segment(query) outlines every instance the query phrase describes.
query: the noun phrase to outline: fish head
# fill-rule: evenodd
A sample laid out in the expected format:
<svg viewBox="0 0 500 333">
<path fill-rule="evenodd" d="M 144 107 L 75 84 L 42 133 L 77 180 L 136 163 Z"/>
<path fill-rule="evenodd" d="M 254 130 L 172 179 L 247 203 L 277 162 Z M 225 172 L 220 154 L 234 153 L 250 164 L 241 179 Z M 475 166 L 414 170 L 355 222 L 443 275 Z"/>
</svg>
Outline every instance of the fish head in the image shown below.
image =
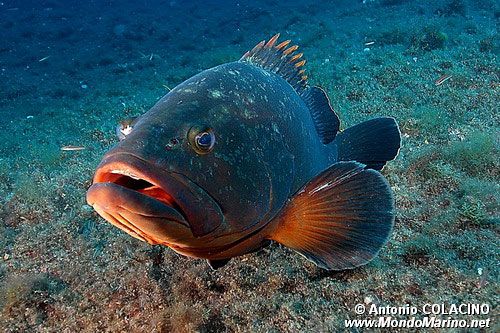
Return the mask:
<svg viewBox="0 0 500 333">
<path fill-rule="evenodd" d="M 241 119 L 242 109 L 232 98 L 222 98 L 225 92 L 212 89 L 213 85 L 219 87 L 224 78 L 210 76 L 205 80 L 195 77 L 178 86 L 163 98 L 149 111 L 134 122 L 133 129 L 113 148 L 105 155 L 94 176 L 93 184 L 88 191 L 87 200 L 103 218 L 137 238 L 152 244 L 162 244 L 175 248 L 213 248 L 236 240 L 255 230 L 255 226 L 265 220 L 276 205 L 273 196 L 278 191 L 272 179 L 280 157 L 275 153 L 265 155 L 266 146 L 278 146 L 278 139 L 273 143 L 274 136 L 261 132 L 266 126 L 259 126 L 259 116 Z M 287 175 L 283 174 L 278 178 L 283 181 Z M 197 84 L 190 84 L 194 79 Z"/>
</svg>

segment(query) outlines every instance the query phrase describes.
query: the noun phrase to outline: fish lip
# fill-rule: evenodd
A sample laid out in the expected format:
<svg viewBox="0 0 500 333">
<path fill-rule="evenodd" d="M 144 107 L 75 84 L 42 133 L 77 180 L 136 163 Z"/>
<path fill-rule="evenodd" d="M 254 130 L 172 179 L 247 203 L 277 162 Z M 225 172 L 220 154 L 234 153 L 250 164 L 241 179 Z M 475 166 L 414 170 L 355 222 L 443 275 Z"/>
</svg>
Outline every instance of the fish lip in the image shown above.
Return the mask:
<svg viewBox="0 0 500 333">
<path fill-rule="evenodd" d="M 179 235 L 189 236 L 191 233 L 188 222 L 173 208 L 153 198 L 135 191 L 111 182 L 100 182 L 92 184 L 87 193 L 87 201 L 96 211 L 100 215 L 110 223 L 137 239 L 153 244 L 164 244 L 168 245 L 170 241 Z M 139 202 L 148 208 L 146 209 L 130 209 L 130 203 Z M 168 229 L 174 238 L 168 236 L 164 231 Z M 108 200 L 111 196 L 114 200 Z M 156 231 L 151 232 L 152 228 Z"/>
<path fill-rule="evenodd" d="M 138 157 L 130 154 L 125 154 L 115 154 L 106 156 L 100 164 L 97 169 L 93 179 L 93 183 L 89 191 L 97 185 L 102 184 L 113 184 L 114 186 L 121 187 L 123 191 L 127 191 L 134 192 L 137 197 L 142 197 L 149 198 L 145 200 L 154 200 L 155 198 L 146 195 L 123 186 L 119 185 L 108 179 L 110 174 L 122 175 L 139 180 L 144 180 L 152 184 L 163 188 L 159 181 L 148 175 L 152 173 L 144 170 L 151 170 L 150 164 Z M 176 219 L 175 222 L 178 222 L 188 227 L 189 226 L 184 213 L 173 206 L 168 205 L 156 200 L 162 205 L 175 210 L 182 215 L 183 219 Z M 167 190 L 166 192 L 170 194 Z"/>
<path fill-rule="evenodd" d="M 152 197 L 133 190 L 121 185 L 111 182 L 96 182 L 87 191 L 87 203 L 95 208 L 98 207 L 102 210 L 111 210 L 109 209 L 125 211 L 129 213 L 152 218 L 164 218 L 188 227 L 189 225 L 182 213 L 178 211 L 175 207 L 164 203 Z M 124 202 L 141 200 L 148 205 L 147 211 L 141 211 L 124 206 Z M 104 194 L 113 194 L 113 198 L 119 203 L 102 200 L 102 201 L 95 199 L 103 196 L 102 192 L 108 192 Z M 102 193 L 95 193 L 100 191 Z"/>
<path fill-rule="evenodd" d="M 165 204 L 158 200 L 157 201 L 165 206 L 175 210 L 184 218 L 174 221 L 191 229 L 192 235 L 197 238 L 201 237 L 213 231 L 219 227 L 224 219 L 221 208 L 215 200 L 198 185 L 182 174 L 171 171 L 162 170 L 152 163 L 134 154 L 127 152 L 114 152 L 111 154 L 107 154 L 99 165 L 93 179 L 93 184 L 89 189 L 89 193 L 94 185 L 105 183 L 109 183 L 109 174 L 116 174 L 124 175 L 132 178 L 144 180 L 159 187 L 164 191 L 171 196 L 177 206 L 175 207 Z M 135 191 L 139 195 L 144 196 L 150 199 L 155 199 L 154 197 L 148 196 Z M 211 223 L 205 223 L 204 219 L 210 220 Z M 88 203 L 95 207 L 95 204 Z"/>
</svg>

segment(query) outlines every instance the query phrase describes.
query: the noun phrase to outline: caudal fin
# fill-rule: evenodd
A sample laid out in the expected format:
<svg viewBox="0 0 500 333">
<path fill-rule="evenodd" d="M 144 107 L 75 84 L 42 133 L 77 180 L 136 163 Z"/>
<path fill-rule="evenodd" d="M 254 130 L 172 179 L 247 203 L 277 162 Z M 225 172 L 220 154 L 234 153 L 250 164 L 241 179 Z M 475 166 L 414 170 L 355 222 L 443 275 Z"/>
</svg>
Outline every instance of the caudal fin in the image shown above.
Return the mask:
<svg viewBox="0 0 500 333">
<path fill-rule="evenodd" d="M 369 168 L 377 170 L 381 170 L 387 161 L 393 160 L 397 155 L 399 151 L 401 140 L 399 128 L 394 118 L 388 117 L 382 117 L 366 121 L 349 128 L 338 134 L 336 140 L 338 148 L 338 159 L 341 161 L 357 161 L 364 164 Z"/>
<path fill-rule="evenodd" d="M 355 162 L 339 162 L 324 171 L 307 184 L 293 197 L 280 216 L 278 224 L 269 237 L 274 240 L 300 253 L 320 267 L 331 270 L 338 270 L 349 269 L 365 264 L 375 257 L 388 238 L 394 223 L 394 202 L 391 189 L 383 176 L 377 171 L 365 169 L 365 165 Z"/>
</svg>

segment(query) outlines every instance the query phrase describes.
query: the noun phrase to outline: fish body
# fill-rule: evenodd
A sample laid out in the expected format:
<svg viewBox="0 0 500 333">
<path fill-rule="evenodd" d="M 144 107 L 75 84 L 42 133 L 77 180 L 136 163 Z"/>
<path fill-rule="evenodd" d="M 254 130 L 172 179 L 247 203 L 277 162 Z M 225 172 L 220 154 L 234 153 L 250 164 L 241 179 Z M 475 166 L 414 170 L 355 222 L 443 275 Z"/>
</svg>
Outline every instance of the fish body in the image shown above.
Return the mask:
<svg viewBox="0 0 500 333">
<path fill-rule="evenodd" d="M 305 63 L 295 51 L 297 47 L 287 47 L 289 41 L 277 44 L 278 34 L 265 43 L 261 42 L 238 61 L 225 64 L 203 71 L 175 87 L 146 113 L 134 121 L 133 129 L 123 135 L 122 140 L 105 155 L 94 176 L 94 182 L 87 194 L 87 200 L 102 217 L 133 236 L 149 243 L 165 245 L 187 256 L 208 259 L 212 267 L 220 267 L 231 258 L 255 251 L 274 240 L 292 248 L 320 266 L 329 269 L 353 268 L 369 261 L 386 241 L 394 222 L 393 201 L 389 186 L 377 170 L 396 156 L 399 148 L 399 130 L 393 118 L 378 118 L 358 125 L 338 134 L 339 122 L 323 89 L 309 86 L 302 67 Z"/>
</svg>

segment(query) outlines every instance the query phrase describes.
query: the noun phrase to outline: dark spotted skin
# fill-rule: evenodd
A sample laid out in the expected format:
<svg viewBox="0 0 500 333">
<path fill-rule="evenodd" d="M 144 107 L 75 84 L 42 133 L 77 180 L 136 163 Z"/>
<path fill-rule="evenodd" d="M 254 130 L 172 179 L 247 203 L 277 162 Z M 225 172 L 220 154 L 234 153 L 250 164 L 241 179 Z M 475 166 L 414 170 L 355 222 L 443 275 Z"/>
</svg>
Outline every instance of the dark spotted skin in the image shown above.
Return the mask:
<svg viewBox="0 0 500 333">
<path fill-rule="evenodd" d="M 260 232 L 278 213 L 293 194 L 310 179 L 336 161 L 335 143 L 323 146 L 316 133 L 309 111 L 296 91 L 282 78 L 250 64 L 241 62 L 232 62 L 204 71 L 179 85 L 166 95 L 150 110 L 139 119 L 130 135 L 106 155 L 111 155 L 117 152 L 128 152 L 151 163 L 159 170 L 182 174 L 208 193 L 219 205 L 224 215 L 224 221 L 219 225 L 214 226 L 214 231 L 192 242 L 192 250 L 175 250 L 192 256 L 214 258 L 228 257 L 228 254 L 212 255 L 221 248 L 231 247 L 245 239 L 245 245 L 231 252 L 232 256 L 249 252 L 259 246 L 265 236 L 265 232 Z M 197 154 L 190 145 L 186 135 L 192 126 L 211 127 L 217 139 L 213 151 L 204 155 Z"/>
</svg>

